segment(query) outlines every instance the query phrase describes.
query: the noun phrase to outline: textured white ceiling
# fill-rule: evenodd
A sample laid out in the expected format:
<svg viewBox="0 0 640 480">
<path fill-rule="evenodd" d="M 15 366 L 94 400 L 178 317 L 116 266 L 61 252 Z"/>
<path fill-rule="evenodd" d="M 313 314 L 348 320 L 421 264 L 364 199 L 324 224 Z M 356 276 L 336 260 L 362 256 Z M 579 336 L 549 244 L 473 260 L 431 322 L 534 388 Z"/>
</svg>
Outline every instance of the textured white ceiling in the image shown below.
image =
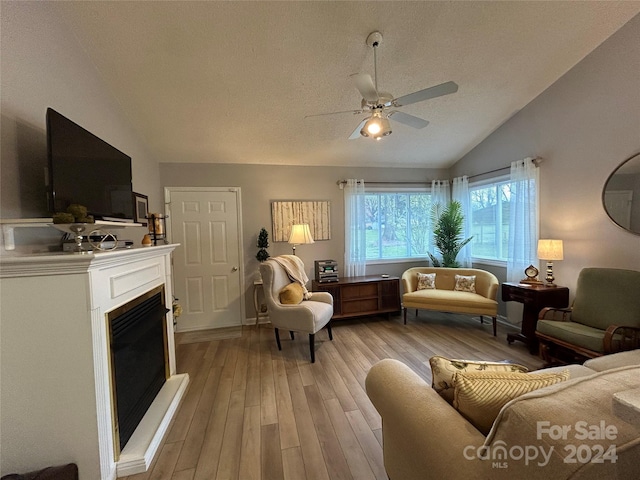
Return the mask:
<svg viewBox="0 0 640 480">
<path fill-rule="evenodd" d="M 55 2 L 58 8 L 149 150 L 162 162 L 201 162 L 321 165 L 449 167 L 587 55 L 640 10 L 640 2 L 475 2 L 198 2 Z M 364 43 L 368 33 L 379 29 L 385 37 L 378 51 L 378 81 L 380 89 L 399 96 L 453 79 L 459 86 L 458 93 L 404 107 L 402 111 L 429 120 L 429 126 L 419 131 L 392 121 L 393 134 L 379 142 L 364 138 L 346 139 L 363 117 L 350 114 L 309 118 L 305 115 L 360 108 L 360 96 L 349 76 L 355 73 L 373 73 L 373 50 Z"/>
</svg>

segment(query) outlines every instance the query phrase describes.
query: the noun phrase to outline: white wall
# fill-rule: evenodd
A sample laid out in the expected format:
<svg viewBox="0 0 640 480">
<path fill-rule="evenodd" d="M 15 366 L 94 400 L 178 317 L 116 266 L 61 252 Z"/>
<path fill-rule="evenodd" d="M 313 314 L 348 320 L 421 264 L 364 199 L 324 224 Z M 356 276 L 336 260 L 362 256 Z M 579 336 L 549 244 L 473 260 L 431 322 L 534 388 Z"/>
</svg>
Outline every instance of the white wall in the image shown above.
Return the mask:
<svg viewBox="0 0 640 480">
<path fill-rule="evenodd" d="M 50 6 L 39 2 L 1 2 L 1 80 L 0 167 L 1 171 L 0 218 L 15 218 L 48 217 L 44 170 L 47 164 L 45 112 L 47 107 L 53 108 L 132 157 L 133 190 L 149 196 L 150 209 L 161 212 L 162 200 L 157 163 L 137 139 L 135 130 L 125 117 L 95 68 L 73 36 Z M 42 232 L 38 229 L 37 235 L 59 235 L 51 229 Z M 142 236 L 143 232 L 135 231 L 135 240 Z"/>
<path fill-rule="evenodd" d="M 537 155 L 544 158 L 540 171 L 541 195 L 540 203 L 541 215 L 540 238 L 558 238 L 564 241 L 564 260 L 553 263 L 556 283 L 570 287 L 573 293 L 579 271 L 584 267 L 608 267 L 640 270 L 640 236 L 622 230 L 609 219 L 603 208 L 601 198 L 603 186 L 610 173 L 624 160 L 640 150 L 640 16 L 636 16 L 622 28 L 452 167 L 452 176 L 477 174 L 509 165 L 511 161 Z"/>
</svg>

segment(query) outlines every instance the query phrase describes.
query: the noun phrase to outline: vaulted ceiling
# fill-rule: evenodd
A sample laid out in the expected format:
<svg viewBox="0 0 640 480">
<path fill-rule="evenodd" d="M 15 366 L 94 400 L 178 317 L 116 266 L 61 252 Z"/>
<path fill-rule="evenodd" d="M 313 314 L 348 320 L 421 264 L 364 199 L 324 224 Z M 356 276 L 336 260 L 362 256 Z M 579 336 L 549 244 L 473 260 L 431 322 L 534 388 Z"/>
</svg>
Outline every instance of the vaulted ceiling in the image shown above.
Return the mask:
<svg viewBox="0 0 640 480">
<path fill-rule="evenodd" d="M 55 2 L 55 6 L 96 67 L 107 86 L 149 151 L 161 162 L 201 162 L 312 165 L 448 167 L 516 113 L 640 11 L 640 2 L 585 2 L 571 1 L 527 2 L 403 2 L 281 2 L 156 1 L 150 2 Z M 393 134 L 377 142 L 367 138 L 347 139 L 365 115 L 344 114 L 304 118 L 312 114 L 359 109 L 361 97 L 350 76 L 355 73 L 373 74 L 373 50 L 364 43 L 369 33 L 378 29 L 384 36 L 378 51 L 378 86 L 396 97 L 451 80 L 460 85 L 457 93 L 403 107 L 402 111 L 430 121 L 425 129 L 415 129 L 393 121 Z"/>
</svg>

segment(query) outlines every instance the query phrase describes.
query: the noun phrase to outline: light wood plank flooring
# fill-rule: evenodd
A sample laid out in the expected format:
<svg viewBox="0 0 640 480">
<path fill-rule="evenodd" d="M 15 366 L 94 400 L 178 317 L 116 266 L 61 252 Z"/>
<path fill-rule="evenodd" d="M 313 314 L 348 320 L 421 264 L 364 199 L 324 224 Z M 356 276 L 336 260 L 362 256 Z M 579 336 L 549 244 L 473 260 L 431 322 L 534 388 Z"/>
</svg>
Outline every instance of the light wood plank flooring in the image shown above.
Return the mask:
<svg viewBox="0 0 640 480">
<path fill-rule="evenodd" d="M 203 335 L 203 342 L 177 343 L 177 371 L 190 373 L 190 386 L 149 472 L 128 477 L 129 480 L 211 480 L 215 479 L 268 480 L 387 479 L 383 464 L 382 450 L 381 419 L 367 397 L 364 386 L 366 374 L 372 365 L 384 358 L 394 358 L 406 363 L 430 384 L 431 378 L 428 360 L 432 355 L 481 360 L 511 360 L 535 369 L 542 367 L 542 360 L 529 354 L 522 343 L 507 345 L 506 336 L 511 328 L 498 324 L 498 337 L 492 337 L 490 321 L 481 326 L 478 318 L 421 311 L 416 319 L 410 312 L 408 325 L 404 326 L 400 316 L 333 322 L 333 341 L 329 341 L 325 330 L 316 334 L 316 364 L 309 364 L 308 336 L 297 334 L 294 341 L 282 334 L 282 351 L 277 350 L 271 325 L 245 326 L 239 338 L 213 340 Z"/>
</svg>

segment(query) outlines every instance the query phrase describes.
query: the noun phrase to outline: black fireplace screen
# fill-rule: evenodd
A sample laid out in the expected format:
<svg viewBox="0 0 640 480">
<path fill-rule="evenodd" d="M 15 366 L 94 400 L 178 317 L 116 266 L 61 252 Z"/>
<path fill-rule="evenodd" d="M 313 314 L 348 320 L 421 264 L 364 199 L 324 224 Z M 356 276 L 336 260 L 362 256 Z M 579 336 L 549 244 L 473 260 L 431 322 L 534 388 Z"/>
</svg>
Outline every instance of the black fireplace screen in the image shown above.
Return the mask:
<svg viewBox="0 0 640 480">
<path fill-rule="evenodd" d="M 169 310 L 165 307 L 163 286 L 154 290 L 119 309 L 116 315 L 110 315 L 112 369 L 114 392 L 113 396 L 116 407 L 117 429 L 120 450 L 124 448 L 166 380 L 165 316 Z"/>
</svg>

